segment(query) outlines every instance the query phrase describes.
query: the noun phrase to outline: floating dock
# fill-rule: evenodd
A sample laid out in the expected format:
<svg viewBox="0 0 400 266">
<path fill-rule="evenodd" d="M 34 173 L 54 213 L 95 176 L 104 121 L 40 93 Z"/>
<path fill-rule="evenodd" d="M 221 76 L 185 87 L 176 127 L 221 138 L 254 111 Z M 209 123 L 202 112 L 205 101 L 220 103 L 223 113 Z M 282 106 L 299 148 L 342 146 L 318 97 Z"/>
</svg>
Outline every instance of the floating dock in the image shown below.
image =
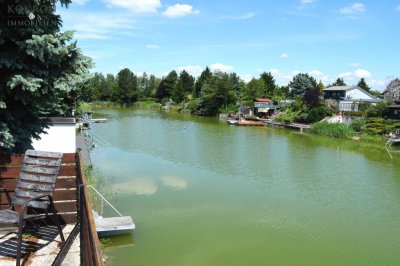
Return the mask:
<svg viewBox="0 0 400 266">
<path fill-rule="evenodd" d="M 135 229 L 135 225 L 133 222 L 132 218 L 130 216 L 114 217 L 104 218 L 95 213 L 94 218 L 95 221 L 97 234 L 100 236 L 107 236 L 123 234 L 129 233 Z"/>
<path fill-rule="evenodd" d="M 91 122 L 96 123 L 106 123 L 107 121 L 107 119 L 105 118 L 100 118 L 96 119 L 90 119 Z"/>
<path fill-rule="evenodd" d="M 99 193 L 92 185 L 86 186 L 92 189 L 101 199 L 101 204 L 100 215 L 95 211 L 93 209 L 93 214 L 96 226 L 96 231 L 99 236 L 109 236 L 116 235 L 125 234 L 129 233 L 135 229 L 135 224 L 130 216 L 123 216 L 108 200 L 104 198 L 105 197 Z M 102 217 L 104 206 L 104 202 L 120 216 L 108 217 Z"/>
</svg>

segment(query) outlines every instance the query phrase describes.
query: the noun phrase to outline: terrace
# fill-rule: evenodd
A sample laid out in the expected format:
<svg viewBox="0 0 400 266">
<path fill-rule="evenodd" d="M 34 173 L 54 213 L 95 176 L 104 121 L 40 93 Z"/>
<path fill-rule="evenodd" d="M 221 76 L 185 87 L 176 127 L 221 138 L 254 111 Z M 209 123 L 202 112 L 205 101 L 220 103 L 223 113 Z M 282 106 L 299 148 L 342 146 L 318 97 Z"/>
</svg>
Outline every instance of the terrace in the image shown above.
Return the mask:
<svg viewBox="0 0 400 266">
<path fill-rule="evenodd" d="M 63 234 L 66 239 L 65 243 L 62 243 L 56 227 L 51 220 L 44 220 L 34 224 L 29 224 L 24 228 L 22 244 L 22 265 L 41 265 L 45 264 L 58 265 L 64 264 L 73 265 L 102 265 L 102 260 L 91 205 L 81 164 L 79 154 L 71 153 L 64 153 L 61 170 L 56 182 L 56 188 L 53 196 L 55 205 L 62 222 Z M 23 159 L 23 155 L 16 155 L 12 156 L 4 156 L 0 157 L 0 187 L 6 189 L 11 192 L 10 195 L 12 198 L 16 185 L 16 180 L 19 175 L 20 169 Z M 16 261 L 16 244 L 17 238 L 15 233 L 18 228 L 0 227 L 0 265 L 15 265 Z M 8 209 L 7 197 L 2 193 L 0 197 L 0 209 Z M 33 210 L 28 209 L 28 213 Z"/>
</svg>

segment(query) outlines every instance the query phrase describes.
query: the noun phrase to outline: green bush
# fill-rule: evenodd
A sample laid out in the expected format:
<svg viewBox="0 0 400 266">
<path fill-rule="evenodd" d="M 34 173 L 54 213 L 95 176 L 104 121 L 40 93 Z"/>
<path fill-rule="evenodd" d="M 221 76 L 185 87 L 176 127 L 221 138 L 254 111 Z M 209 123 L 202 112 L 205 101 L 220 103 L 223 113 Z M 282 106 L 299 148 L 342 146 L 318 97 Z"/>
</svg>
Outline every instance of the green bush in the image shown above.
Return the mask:
<svg viewBox="0 0 400 266">
<path fill-rule="evenodd" d="M 367 110 L 366 111 L 366 116 L 369 117 L 386 117 L 388 114 L 388 108 L 387 110 L 388 103 L 384 102 L 380 102 L 373 105 L 371 104 Z"/>
<path fill-rule="evenodd" d="M 387 134 L 396 130 L 396 126 L 394 123 L 389 120 L 385 120 L 384 118 L 378 117 L 372 117 L 374 118 L 369 118 L 366 123 L 362 128 L 362 132 L 375 135 L 380 135 Z"/>
<path fill-rule="evenodd" d="M 352 121 L 351 125 L 350 125 L 353 130 L 357 132 L 361 132 L 362 131 L 362 127 L 365 126 L 365 125 L 367 121 L 365 118 L 359 118 L 361 119 L 356 119 Z"/>
<path fill-rule="evenodd" d="M 350 138 L 356 135 L 356 133 L 349 125 L 338 123 L 319 122 L 314 124 L 313 124 L 310 130 L 310 132 L 318 135 L 323 135 L 338 138 Z"/>
<path fill-rule="evenodd" d="M 298 117 L 300 113 L 300 111 L 295 112 L 289 111 L 285 113 L 280 114 L 274 119 L 277 121 L 288 123 L 291 123 L 295 121 Z"/>
</svg>

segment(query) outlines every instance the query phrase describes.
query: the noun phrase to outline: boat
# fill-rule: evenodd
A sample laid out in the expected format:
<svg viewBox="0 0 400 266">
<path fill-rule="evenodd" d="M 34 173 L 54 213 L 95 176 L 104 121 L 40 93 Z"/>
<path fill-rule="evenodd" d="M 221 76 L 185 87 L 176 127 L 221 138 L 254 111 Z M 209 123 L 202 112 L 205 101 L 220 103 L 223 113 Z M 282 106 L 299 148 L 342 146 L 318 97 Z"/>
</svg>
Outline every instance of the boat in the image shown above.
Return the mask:
<svg viewBox="0 0 400 266">
<path fill-rule="evenodd" d="M 266 124 L 265 123 L 261 121 L 243 120 L 227 120 L 227 123 L 231 125 L 238 126 L 266 126 Z"/>
</svg>

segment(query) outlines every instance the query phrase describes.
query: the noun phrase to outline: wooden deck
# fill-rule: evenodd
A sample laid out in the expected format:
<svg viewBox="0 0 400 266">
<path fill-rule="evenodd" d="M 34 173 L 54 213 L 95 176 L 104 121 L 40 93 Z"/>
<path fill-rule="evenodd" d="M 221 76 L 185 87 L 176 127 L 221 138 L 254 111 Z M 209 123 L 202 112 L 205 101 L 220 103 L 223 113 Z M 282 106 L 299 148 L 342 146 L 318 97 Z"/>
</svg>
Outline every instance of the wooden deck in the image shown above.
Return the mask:
<svg viewBox="0 0 400 266">
<path fill-rule="evenodd" d="M 39 237 L 44 236 L 46 242 L 39 240 L 39 245 L 32 242 L 33 248 L 24 253 L 24 262 L 28 261 L 28 265 L 61 265 L 65 257 L 68 257 L 71 245 L 77 234 L 81 231 L 79 242 L 81 265 L 103 265 L 99 241 L 97 237 L 96 228 L 93 217 L 91 205 L 84 175 L 82 169 L 79 155 L 74 153 L 65 153 L 63 157 L 59 175 L 58 175 L 53 196 L 55 206 L 65 227 L 63 230 L 67 236 L 69 234 L 65 230 L 72 232 L 61 249 L 57 239 L 57 233 L 53 237 L 39 234 Z M 24 155 L 14 155 L 12 156 L 0 156 L 0 187 L 7 189 L 12 197 L 16 186 L 16 180 L 19 174 Z M 0 233 L 0 256 L 3 254 L 5 263 L 14 262 L 9 265 L 15 265 L 15 256 L 9 252 L 14 236 L 11 230 L 11 235 L 3 236 Z M 50 218 L 40 224 L 39 230 L 46 230 L 55 231 L 51 228 L 53 220 Z M 5 194 L 1 192 L 0 199 L 0 209 L 4 209 L 8 208 L 8 203 Z M 47 252 L 52 259 L 43 261 Z M 80 226 L 76 227 L 78 219 L 78 213 L 80 218 Z M 46 249 L 51 246 L 55 246 L 59 249 Z M 68 265 L 79 265 L 74 262 Z M 70 228 L 74 228 L 73 233 Z M 28 213 L 32 210 L 28 209 Z"/>
</svg>

